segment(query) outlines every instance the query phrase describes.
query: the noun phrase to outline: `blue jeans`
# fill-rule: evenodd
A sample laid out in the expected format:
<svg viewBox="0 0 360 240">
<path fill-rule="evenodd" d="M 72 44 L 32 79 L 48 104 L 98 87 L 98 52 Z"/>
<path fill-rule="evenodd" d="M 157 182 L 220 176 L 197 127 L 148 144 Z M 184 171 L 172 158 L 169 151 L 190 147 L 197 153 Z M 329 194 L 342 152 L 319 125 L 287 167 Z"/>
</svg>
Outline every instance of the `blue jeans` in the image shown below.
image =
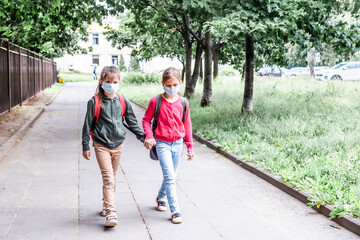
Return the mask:
<svg viewBox="0 0 360 240">
<path fill-rule="evenodd" d="M 182 138 L 174 142 L 167 142 L 156 140 L 156 147 L 157 153 L 163 174 L 163 181 L 160 189 L 158 195 L 159 198 L 163 198 L 167 197 L 171 212 L 180 211 L 179 206 L 177 198 L 176 189 L 176 183 L 175 185 L 176 176 L 180 161 L 183 145 L 183 138 Z"/>
</svg>

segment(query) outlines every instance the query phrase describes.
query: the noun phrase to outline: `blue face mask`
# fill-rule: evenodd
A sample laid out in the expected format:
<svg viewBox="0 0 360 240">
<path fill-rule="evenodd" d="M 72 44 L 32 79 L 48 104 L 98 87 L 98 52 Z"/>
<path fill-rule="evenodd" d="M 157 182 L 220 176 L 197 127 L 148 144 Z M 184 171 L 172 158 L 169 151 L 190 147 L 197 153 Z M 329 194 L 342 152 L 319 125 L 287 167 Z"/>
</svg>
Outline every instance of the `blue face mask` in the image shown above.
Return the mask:
<svg viewBox="0 0 360 240">
<path fill-rule="evenodd" d="M 167 95 L 172 96 L 174 96 L 179 92 L 180 88 L 180 87 L 173 89 L 167 88 L 169 87 L 164 86 L 163 88 Z"/>
<path fill-rule="evenodd" d="M 106 93 L 111 95 L 112 94 L 116 93 L 118 91 L 119 87 L 119 83 L 110 84 L 110 83 L 103 82 L 102 86 L 101 86 L 102 88 Z"/>
</svg>

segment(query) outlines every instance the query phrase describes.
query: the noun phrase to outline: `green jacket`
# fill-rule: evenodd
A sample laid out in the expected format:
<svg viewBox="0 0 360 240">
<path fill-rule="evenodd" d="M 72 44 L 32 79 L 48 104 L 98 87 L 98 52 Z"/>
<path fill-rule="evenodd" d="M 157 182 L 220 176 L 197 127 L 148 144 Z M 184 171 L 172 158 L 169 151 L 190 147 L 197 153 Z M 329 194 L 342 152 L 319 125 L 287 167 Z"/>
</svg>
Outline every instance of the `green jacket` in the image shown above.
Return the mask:
<svg viewBox="0 0 360 240">
<path fill-rule="evenodd" d="M 122 120 L 121 113 L 121 107 L 119 99 L 117 95 L 111 99 L 106 96 L 103 97 L 102 102 L 100 113 L 98 121 L 95 126 L 93 134 L 93 141 L 106 147 L 110 149 L 114 148 L 122 144 L 125 139 L 126 134 L 126 130 Z M 90 150 L 89 146 L 91 126 L 93 121 L 94 115 L 94 111 L 95 101 L 92 97 L 87 104 L 87 110 L 83 127 L 82 134 L 82 141 L 83 151 Z M 125 99 L 126 105 L 126 111 L 124 115 L 124 119 L 128 125 L 130 129 L 137 137 L 140 141 L 144 138 L 144 134 L 138 124 L 137 120 L 130 103 L 127 99 Z"/>
</svg>

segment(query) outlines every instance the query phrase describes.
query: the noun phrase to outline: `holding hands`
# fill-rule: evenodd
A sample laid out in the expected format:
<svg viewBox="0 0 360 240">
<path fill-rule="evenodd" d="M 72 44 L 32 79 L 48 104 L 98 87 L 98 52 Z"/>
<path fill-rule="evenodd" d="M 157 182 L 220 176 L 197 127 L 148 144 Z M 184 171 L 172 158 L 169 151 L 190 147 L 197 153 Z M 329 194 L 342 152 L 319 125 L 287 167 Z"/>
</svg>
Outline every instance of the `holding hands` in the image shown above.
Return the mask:
<svg viewBox="0 0 360 240">
<path fill-rule="evenodd" d="M 144 142 L 144 144 L 145 148 L 149 150 L 150 149 L 157 144 L 156 143 L 156 142 L 154 138 L 148 138 L 150 139 L 146 139 Z"/>
</svg>

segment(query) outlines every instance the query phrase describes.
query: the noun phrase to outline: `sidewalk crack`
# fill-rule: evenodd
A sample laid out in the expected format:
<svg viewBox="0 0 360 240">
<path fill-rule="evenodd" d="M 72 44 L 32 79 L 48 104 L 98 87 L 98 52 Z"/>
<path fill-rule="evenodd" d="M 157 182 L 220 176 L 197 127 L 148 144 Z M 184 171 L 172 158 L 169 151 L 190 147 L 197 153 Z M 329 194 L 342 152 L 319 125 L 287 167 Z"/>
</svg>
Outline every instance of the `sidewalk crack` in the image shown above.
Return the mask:
<svg viewBox="0 0 360 240">
<path fill-rule="evenodd" d="M 148 234 L 149 239 L 152 240 L 152 236 L 151 235 L 150 230 L 143 216 L 139 206 L 137 202 L 133 192 L 131 188 L 127 177 L 124 170 L 121 165 L 120 163 L 120 166 L 119 166 L 121 170 L 124 175 L 124 177 L 126 181 L 128 188 L 131 194 L 138 211 L 144 225 Z"/>
</svg>

